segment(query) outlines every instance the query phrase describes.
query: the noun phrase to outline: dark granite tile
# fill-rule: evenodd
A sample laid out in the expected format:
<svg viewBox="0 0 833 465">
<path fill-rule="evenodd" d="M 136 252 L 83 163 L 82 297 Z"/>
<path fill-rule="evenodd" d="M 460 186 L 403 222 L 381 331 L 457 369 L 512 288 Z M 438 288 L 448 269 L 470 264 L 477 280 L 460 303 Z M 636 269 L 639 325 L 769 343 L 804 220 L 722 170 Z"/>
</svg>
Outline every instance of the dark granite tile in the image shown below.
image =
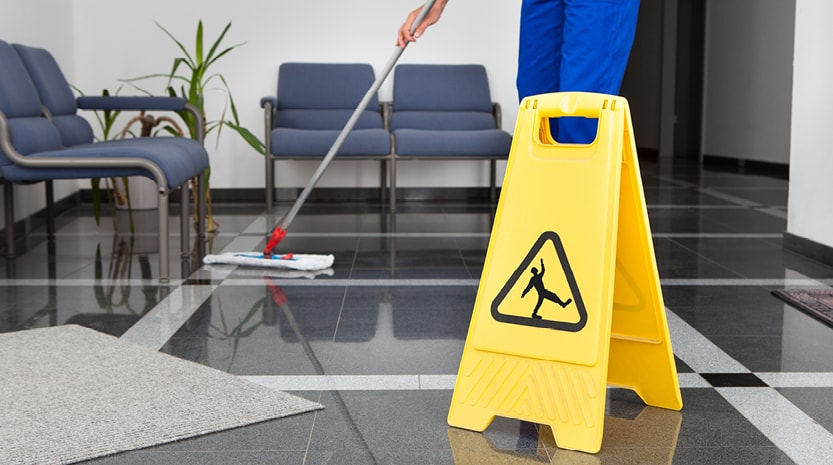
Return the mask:
<svg viewBox="0 0 833 465">
<path fill-rule="evenodd" d="M 777 217 L 765 212 L 755 209 L 746 208 L 742 209 L 705 209 L 702 213 L 703 217 L 725 225 L 732 230 L 739 233 L 769 233 L 780 234 L 786 231 L 786 218 Z"/>
<path fill-rule="evenodd" d="M 672 233 L 681 234 L 719 234 L 738 233 L 730 227 L 730 226 L 704 216 L 703 210 L 695 207 L 690 208 L 652 208 L 648 210 L 648 215 L 651 232 L 655 234 L 668 234 Z"/>
<path fill-rule="evenodd" d="M 833 387 L 800 387 L 798 388 L 778 388 L 777 390 L 786 398 L 798 407 L 820 425 L 829 431 L 833 432 L 833 405 L 829 402 L 833 393 Z"/>
<path fill-rule="evenodd" d="M 683 246 L 668 238 L 655 238 L 653 242 L 658 272 L 661 279 L 727 279 L 740 278 L 738 274 L 710 259 L 705 257 L 690 249 Z"/>
<path fill-rule="evenodd" d="M 785 182 L 783 186 L 762 187 L 760 188 L 753 187 L 741 188 L 721 187 L 720 191 L 726 194 L 736 197 L 744 199 L 751 202 L 772 207 L 786 207 L 788 200 L 788 188 Z"/>
<path fill-rule="evenodd" d="M 814 279 L 825 279 L 833 276 L 833 267 L 828 267 L 813 259 L 783 249 L 780 245 L 767 240 L 752 238 L 674 238 L 673 241 L 732 271 L 745 278 L 770 279 L 782 279 L 789 276 L 791 272 L 798 273 Z"/>
<path fill-rule="evenodd" d="M 728 206 L 733 204 L 724 199 L 705 193 L 694 188 L 675 188 L 671 186 L 644 186 L 644 193 L 646 203 L 650 209 L 657 206 L 690 206 L 697 205 L 720 206 Z"/>
<path fill-rule="evenodd" d="M 698 389 L 682 389 L 682 395 L 683 399 L 682 420 L 677 442 L 677 452 L 682 448 L 770 448 L 777 449 L 763 434 L 721 396 L 715 390 L 707 388 Z"/>
<path fill-rule="evenodd" d="M 698 465 L 705 464 L 726 465 L 745 464 L 778 465 L 796 465 L 782 450 L 772 446 L 758 446 L 754 447 L 732 446 L 717 448 L 707 447 L 700 448 L 684 447 L 677 448 L 674 455 L 673 465 Z"/>
<path fill-rule="evenodd" d="M 318 412 L 309 447 L 310 453 L 322 457 L 333 457 L 344 451 L 355 454 L 353 463 L 373 463 L 393 450 L 440 450 L 449 448 L 446 419 L 452 391 L 346 391 L 324 393 L 320 401 L 327 408 Z M 336 463 L 345 463 L 339 459 Z"/>
</svg>

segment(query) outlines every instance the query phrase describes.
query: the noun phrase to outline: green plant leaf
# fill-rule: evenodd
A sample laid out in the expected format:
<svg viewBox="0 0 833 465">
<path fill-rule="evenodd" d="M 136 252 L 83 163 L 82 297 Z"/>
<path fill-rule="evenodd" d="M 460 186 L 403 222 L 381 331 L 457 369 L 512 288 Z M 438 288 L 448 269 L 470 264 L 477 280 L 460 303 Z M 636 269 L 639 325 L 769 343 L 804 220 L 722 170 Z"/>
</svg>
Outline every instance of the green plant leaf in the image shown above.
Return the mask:
<svg viewBox="0 0 833 465">
<path fill-rule="evenodd" d="M 202 20 L 199 20 L 198 23 L 195 45 L 196 45 L 195 62 L 198 68 L 202 67 L 203 59 L 203 24 Z"/>
<path fill-rule="evenodd" d="M 245 44 L 245 42 L 243 42 L 230 47 L 229 47 L 225 49 L 219 54 L 215 57 L 211 59 L 206 62 L 207 63 L 206 67 L 210 66 L 222 57 L 233 50 L 240 46 Z"/>
<path fill-rule="evenodd" d="M 211 46 L 209 51 L 206 57 L 206 62 L 211 62 L 214 54 L 230 28 L 232 23 L 230 21 L 224 28 L 218 37 Z"/>
<path fill-rule="evenodd" d="M 265 155 L 265 144 L 256 136 L 252 132 L 246 128 L 242 126 L 237 125 L 234 123 L 227 121 L 226 120 L 225 124 L 235 131 L 255 150 L 262 155 Z"/>
<path fill-rule="evenodd" d="M 173 127 L 169 125 L 167 125 L 162 128 L 162 131 L 167 133 L 173 136 L 174 136 L 178 137 L 182 135 Z"/>
<path fill-rule="evenodd" d="M 92 178 L 91 181 L 92 201 L 93 211 L 94 216 L 97 226 L 100 226 L 101 206 L 101 199 L 100 178 Z"/>
<path fill-rule="evenodd" d="M 180 49 L 185 57 L 184 58 L 189 64 L 192 68 L 197 67 L 193 59 L 184 45 L 177 39 L 166 29 L 157 22 L 155 22 L 158 27 L 170 38 L 173 40 Z"/>
<path fill-rule="evenodd" d="M 180 57 L 175 59 L 172 65 L 172 68 L 168 76 L 168 81 L 166 86 L 170 86 L 174 80 L 189 81 L 188 79 L 182 77 L 177 75 L 177 70 L 178 72 L 180 66 L 184 64 L 186 68 L 192 70 L 196 69 L 188 61 Z"/>
</svg>

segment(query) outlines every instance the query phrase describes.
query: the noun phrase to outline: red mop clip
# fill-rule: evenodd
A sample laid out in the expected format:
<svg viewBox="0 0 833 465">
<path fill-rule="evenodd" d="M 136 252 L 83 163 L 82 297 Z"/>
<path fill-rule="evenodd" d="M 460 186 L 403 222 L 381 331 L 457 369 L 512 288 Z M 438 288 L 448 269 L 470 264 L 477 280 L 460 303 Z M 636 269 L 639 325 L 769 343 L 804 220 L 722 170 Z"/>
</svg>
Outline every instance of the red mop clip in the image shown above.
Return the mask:
<svg viewBox="0 0 833 465">
<path fill-rule="evenodd" d="M 286 233 L 284 229 L 279 226 L 277 226 L 273 231 L 270 238 L 267 243 L 263 252 L 264 258 L 272 258 L 272 252 L 276 245 L 285 237 Z"/>
</svg>

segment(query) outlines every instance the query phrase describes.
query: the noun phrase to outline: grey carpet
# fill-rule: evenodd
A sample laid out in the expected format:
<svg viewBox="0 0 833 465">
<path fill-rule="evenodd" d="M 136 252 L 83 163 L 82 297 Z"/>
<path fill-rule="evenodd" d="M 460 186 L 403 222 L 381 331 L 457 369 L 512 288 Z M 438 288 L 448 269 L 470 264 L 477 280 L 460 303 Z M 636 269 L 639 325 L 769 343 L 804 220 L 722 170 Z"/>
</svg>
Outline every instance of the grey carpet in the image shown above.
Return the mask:
<svg viewBox="0 0 833 465">
<path fill-rule="evenodd" d="M 824 288 L 826 289 L 785 289 L 773 290 L 772 294 L 780 298 L 786 302 L 826 324 L 833 327 L 833 289 Z"/>
<path fill-rule="evenodd" d="M 0 335 L 0 464 L 65 464 L 159 444 L 323 408 L 319 404 L 245 381 L 223 372 L 145 348 L 76 325 L 67 325 Z"/>
</svg>

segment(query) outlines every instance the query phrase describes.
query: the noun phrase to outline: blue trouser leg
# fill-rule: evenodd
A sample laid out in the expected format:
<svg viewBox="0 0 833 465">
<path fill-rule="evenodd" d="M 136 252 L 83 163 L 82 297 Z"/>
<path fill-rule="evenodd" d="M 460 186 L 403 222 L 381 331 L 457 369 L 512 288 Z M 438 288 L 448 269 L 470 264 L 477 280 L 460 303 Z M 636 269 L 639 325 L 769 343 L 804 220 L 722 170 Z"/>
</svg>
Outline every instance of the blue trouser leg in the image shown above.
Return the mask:
<svg viewBox="0 0 833 465">
<path fill-rule="evenodd" d="M 517 84 L 520 98 L 550 92 L 582 91 L 610 94 L 618 94 L 634 37 L 639 4 L 639 0 L 523 0 L 521 15 L 521 30 Z M 580 118 L 562 118 L 558 125 L 557 140 L 561 142 L 589 143 L 596 137 L 597 121 Z"/>
<path fill-rule="evenodd" d="M 564 39 L 564 0 L 524 0 L 521 9 L 521 16 L 517 78 L 516 83 L 520 100 L 528 96 L 555 92 L 560 90 L 560 80 L 562 56 L 562 47 Z"/>
</svg>

